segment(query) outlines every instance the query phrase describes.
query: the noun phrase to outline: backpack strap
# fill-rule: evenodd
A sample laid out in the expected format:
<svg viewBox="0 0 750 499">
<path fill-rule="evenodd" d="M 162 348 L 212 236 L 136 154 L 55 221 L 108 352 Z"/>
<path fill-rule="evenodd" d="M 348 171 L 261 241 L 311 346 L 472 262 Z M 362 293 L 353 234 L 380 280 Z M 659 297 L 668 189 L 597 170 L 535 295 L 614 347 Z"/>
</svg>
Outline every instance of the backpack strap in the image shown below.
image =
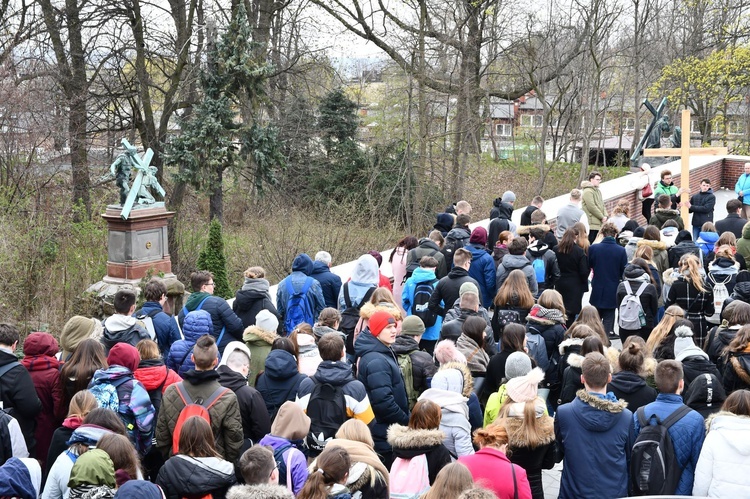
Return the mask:
<svg viewBox="0 0 750 499">
<path fill-rule="evenodd" d="M 629 281 L 628 280 L 624 280 L 623 282 L 627 295 L 633 295 L 633 293 L 632 288 Z"/>
<path fill-rule="evenodd" d="M 345 305 L 346 308 L 350 308 L 352 307 L 351 300 L 348 287 L 349 282 L 347 281 L 343 286 L 343 293 L 344 297 Z"/>
<path fill-rule="evenodd" d="M 231 389 L 220 386 L 210 395 L 208 399 L 204 400 L 202 405 L 208 410 L 225 394 Z"/>
<path fill-rule="evenodd" d="M 217 346 L 220 345 L 226 330 L 226 326 L 223 326 L 219 336 L 216 342 Z"/>
<path fill-rule="evenodd" d="M 641 406 L 643 407 L 638 408 L 636 412 L 637 417 L 641 428 L 644 428 L 650 424 L 648 418 L 646 418 L 645 413 L 645 406 Z"/>
<path fill-rule="evenodd" d="M 185 406 L 194 403 L 191 397 L 185 388 L 183 382 L 179 382 L 175 384 L 179 395 Z"/>
<path fill-rule="evenodd" d="M 646 288 L 649 283 L 645 282 L 643 282 L 639 287 L 635 294 L 636 297 L 640 297 L 643 292 L 644 292 Z"/>
<path fill-rule="evenodd" d="M 179 365 L 179 367 L 183 367 L 182 366 L 185 362 L 188 356 L 193 352 L 195 345 L 192 346 L 194 347 L 191 347 L 182 359 Z"/>
<path fill-rule="evenodd" d="M 668 417 L 662 422 L 663 426 L 668 429 L 676 423 L 691 411 L 691 408 L 684 404 L 676 410 Z"/>
<path fill-rule="evenodd" d="M 22 365 L 17 361 L 13 361 L 1 367 L 0 368 L 0 377 L 1 377 L 15 367 Z"/>
<path fill-rule="evenodd" d="M 203 304 L 212 296 L 210 295 L 204 298 L 193 311 L 201 310 L 203 305 Z M 182 310 L 183 314 L 183 319 L 189 312 L 187 308 L 186 305 L 185 305 Z"/>
<path fill-rule="evenodd" d="M 302 296 L 305 297 L 305 296 L 313 284 L 313 278 L 307 276 L 303 288 L 301 291 Z"/>
<path fill-rule="evenodd" d="M 294 290 L 291 278 L 286 280 L 286 288 L 287 292 L 290 296 L 290 297 L 294 294 Z"/>
<path fill-rule="evenodd" d="M 514 499 L 518 499 L 519 498 L 518 493 L 517 480 L 516 478 L 515 467 L 516 466 L 511 463 L 511 469 L 513 482 L 514 494 Z"/>
</svg>

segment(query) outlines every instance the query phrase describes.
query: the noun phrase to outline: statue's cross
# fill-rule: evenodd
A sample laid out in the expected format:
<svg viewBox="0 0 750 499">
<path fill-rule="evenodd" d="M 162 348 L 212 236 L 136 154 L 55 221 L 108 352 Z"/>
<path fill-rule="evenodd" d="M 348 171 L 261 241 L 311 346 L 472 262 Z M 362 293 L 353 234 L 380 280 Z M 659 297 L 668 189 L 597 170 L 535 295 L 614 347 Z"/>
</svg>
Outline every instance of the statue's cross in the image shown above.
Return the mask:
<svg viewBox="0 0 750 499">
<path fill-rule="evenodd" d="M 131 155 L 134 167 L 137 171 L 128 195 L 121 211 L 121 218 L 126 221 L 139 193 L 143 178 L 143 175 L 147 173 L 150 162 L 153 158 L 154 154 L 151 148 L 146 150 L 142 158 L 135 152 L 135 147 L 130 144 L 127 140 L 123 137 L 122 144 L 126 151 L 133 151 Z"/>
<path fill-rule="evenodd" d="M 691 155 L 727 155 L 729 150 L 725 147 L 716 147 L 694 148 L 690 148 L 690 131 L 691 113 L 689 109 L 684 109 L 681 115 L 681 148 L 652 148 L 643 150 L 644 157 L 662 157 L 681 156 L 681 169 L 680 186 L 689 189 L 690 184 L 689 173 L 689 159 Z M 681 208 L 681 216 L 686 227 L 689 227 L 689 214 L 688 207 L 683 203 L 689 200 L 689 192 L 683 192 L 681 196 L 681 200 L 683 204 Z"/>
</svg>

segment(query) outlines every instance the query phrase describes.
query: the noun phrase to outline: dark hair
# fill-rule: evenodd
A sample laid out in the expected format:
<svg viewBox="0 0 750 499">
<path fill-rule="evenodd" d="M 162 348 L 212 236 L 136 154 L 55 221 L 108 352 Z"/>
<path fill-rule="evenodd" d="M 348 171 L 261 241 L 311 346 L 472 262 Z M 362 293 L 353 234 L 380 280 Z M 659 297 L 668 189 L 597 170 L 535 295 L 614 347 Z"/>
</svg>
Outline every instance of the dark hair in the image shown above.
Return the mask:
<svg viewBox="0 0 750 499">
<path fill-rule="evenodd" d="M 271 350 L 282 350 L 286 351 L 296 357 L 298 357 L 298 353 L 295 348 L 295 346 L 291 339 L 287 337 L 279 337 L 274 340 L 272 344 Z"/>
<path fill-rule="evenodd" d="M 74 393 L 82 390 L 86 390 L 95 372 L 100 369 L 106 369 L 108 366 L 103 346 L 99 341 L 89 338 L 80 342 L 73 354 L 63 366 L 60 372 L 61 382 L 62 386 L 66 387 L 65 393 Z"/>
<path fill-rule="evenodd" d="M 661 241 L 661 235 L 659 230 L 656 226 L 652 225 L 648 225 L 644 230 L 643 239 L 648 240 Z"/>
<path fill-rule="evenodd" d="M 456 223 L 455 221 L 456 226 L 460 227 L 461 226 L 465 226 L 469 224 L 471 220 L 470 216 L 467 214 L 461 214 L 456 217 Z"/>
<path fill-rule="evenodd" d="M 619 231 L 617 227 L 614 223 L 610 222 L 606 222 L 600 227 L 600 232 L 603 237 L 615 237 Z"/>
<path fill-rule="evenodd" d="M 391 253 L 389 257 L 389 262 L 393 262 L 393 258 L 396 253 L 395 248 L 404 248 L 407 252 L 412 249 L 418 247 L 418 241 L 416 237 L 410 235 L 406 236 L 399 241 L 394 249 Z"/>
<path fill-rule="evenodd" d="M 179 453 L 184 455 L 188 455 L 194 457 L 221 457 L 216 450 L 213 432 L 208 422 L 200 416 L 193 416 L 185 420 L 181 429 L 178 445 Z"/>
<path fill-rule="evenodd" d="M 602 342 L 600 337 L 596 335 L 591 335 L 584 338 L 582 344 L 580 354 L 585 357 L 588 354 L 592 352 L 597 352 L 604 355 L 604 346 Z M 589 326 L 582 325 L 579 327 L 587 327 Z"/>
<path fill-rule="evenodd" d="M 589 173 L 588 179 L 591 180 L 593 179 L 597 176 L 602 177 L 602 174 L 598 171 L 595 170 Z"/>
<path fill-rule="evenodd" d="M 743 203 L 737 199 L 735 198 L 728 200 L 726 204 L 726 209 L 727 213 L 731 214 L 736 212 L 737 210 L 741 208 Z"/>
<path fill-rule="evenodd" d="M 344 480 L 348 473 L 351 465 L 351 460 L 349 454 L 343 447 L 332 445 L 328 445 L 318 457 L 313 471 L 309 476 L 303 487 L 297 496 L 297 499 L 329 499 L 328 488 L 334 484 L 340 483 Z"/>
<path fill-rule="evenodd" d="M 660 194 L 662 195 L 659 195 L 657 200 L 659 207 L 665 208 L 671 206 L 671 199 L 669 195 L 665 194 Z"/>
<path fill-rule="evenodd" d="M 750 392 L 746 389 L 740 389 L 731 393 L 724 402 L 721 410 L 733 413 L 734 414 L 742 416 L 750 416 Z"/>
<path fill-rule="evenodd" d="M 132 480 L 136 480 L 140 469 L 140 463 L 138 454 L 130 440 L 127 436 L 116 434 L 104 434 L 96 444 L 96 448 L 102 450 L 108 454 L 113 463 L 115 471 L 121 470 L 125 471 Z"/>
<path fill-rule="evenodd" d="M 585 356 L 581 366 L 582 374 L 587 385 L 592 388 L 597 389 L 601 389 L 607 385 L 611 371 L 610 363 L 604 355 L 598 352 L 591 352 Z"/>
<path fill-rule="evenodd" d="M 16 327 L 10 324 L 6 323 L 0 323 L 0 344 L 11 347 L 15 342 L 17 342 L 21 339 L 18 331 Z"/>
<path fill-rule="evenodd" d="M 436 258 L 426 255 L 421 258 L 419 262 L 419 266 L 422 268 L 434 268 L 438 267 L 439 263 Z"/>
<path fill-rule="evenodd" d="M 464 322 L 462 328 L 462 333 L 472 339 L 480 348 L 484 347 L 484 335 L 487 324 L 484 318 L 477 316 L 468 316 Z"/>
<path fill-rule="evenodd" d="M 109 409 L 103 408 L 97 408 L 90 411 L 83 420 L 83 424 L 87 424 L 99 426 L 109 430 L 120 435 L 127 436 L 127 429 L 117 413 Z"/>
<path fill-rule="evenodd" d="M 645 259 L 639 258 L 634 258 L 631 262 L 631 264 L 640 267 L 649 277 L 651 284 L 655 285 L 656 282 L 654 277 L 648 264 Z"/>
<path fill-rule="evenodd" d="M 540 240 L 540 241 L 544 238 L 545 234 L 545 230 L 539 227 L 532 227 L 529 231 L 530 236 L 534 238 L 536 240 Z"/>
<path fill-rule="evenodd" d="M 134 292 L 124 289 L 126 290 L 121 290 L 116 293 L 113 300 L 113 306 L 116 313 L 121 314 L 128 314 L 131 308 L 136 302 L 136 296 Z"/>
<path fill-rule="evenodd" d="M 514 255 L 524 255 L 528 247 L 528 243 L 526 239 L 522 237 L 516 237 L 508 244 L 508 248 L 509 254 Z"/>
<path fill-rule="evenodd" d="M 710 179 L 708 178 L 703 178 L 701 181 L 701 183 L 705 183 L 710 185 L 711 183 Z"/>
<path fill-rule="evenodd" d="M 628 342 L 627 339 L 624 346 L 623 344 L 623 349 L 619 356 L 619 366 L 622 371 L 628 371 L 640 374 L 642 370 L 645 358 L 642 350 L 642 346 L 635 342 Z"/>
<path fill-rule="evenodd" d="M 565 254 L 571 253 L 573 249 L 577 244 L 578 237 L 579 237 L 578 231 L 572 227 L 568 227 L 565 231 L 558 245 L 558 252 Z"/>
<path fill-rule="evenodd" d="M 255 444 L 243 453 L 239 460 L 239 469 L 243 479 L 247 485 L 259 485 L 269 483 L 270 477 L 276 467 L 276 463 L 274 457 L 274 453 L 271 447 L 259 445 Z"/>
<path fill-rule="evenodd" d="M 434 402 L 427 399 L 421 399 L 423 400 L 418 400 L 411 412 L 410 418 L 407 426 L 411 429 L 436 429 L 439 427 L 442 415 L 440 406 Z"/>
<path fill-rule="evenodd" d="M 679 386 L 679 382 L 683 379 L 684 375 L 682 365 L 680 362 L 673 360 L 663 360 L 657 364 L 654 376 L 656 386 L 660 393 L 671 394 L 676 393 Z"/>
<path fill-rule="evenodd" d="M 193 353 L 194 363 L 197 369 L 203 370 L 207 370 L 212 368 L 214 362 L 218 357 L 219 353 L 215 338 L 209 334 L 204 334 L 198 338 L 193 349 Z"/>
<path fill-rule="evenodd" d="M 517 351 L 524 352 L 524 342 L 526 331 L 524 326 L 516 323 L 511 323 L 506 325 L 503 331 L 501 342 L 501 351 L 515 352 Z"/>
<path fill-rule="evenodd" d="M 340 361 L 342 357 L 342 353 L 345 345 L 343 340 L 338 333 L 329 332 L 323 335 L 318 342 L 318 348 L 321 359 L 325 361 Z"/>
<path fill-rule="evenodd" d="M 336 323 L 340 323 L 342 318 L 341 314 L 336 308 L 330 307 L 325 307 L 320 313 L 318 317 L 318 325 L 326 326 L 332 329 L 335 329 L 334 326 Z"/>
<path fill-rule="evenodd" d="M 167 294 L 167 289 L 161 279 L 153 277 L 146 285 L 144 291 L 144 296 L 147 301 L 157 302 L 161 300 L 162 296 Z"/>
<path fill-rule="evenodd" d="M 193 291 L 199 292 L 204 285 L 214 278 L 213 274 L 209 271 L 201 270 L 192 273 L 190 278 Z"/>
</svg>

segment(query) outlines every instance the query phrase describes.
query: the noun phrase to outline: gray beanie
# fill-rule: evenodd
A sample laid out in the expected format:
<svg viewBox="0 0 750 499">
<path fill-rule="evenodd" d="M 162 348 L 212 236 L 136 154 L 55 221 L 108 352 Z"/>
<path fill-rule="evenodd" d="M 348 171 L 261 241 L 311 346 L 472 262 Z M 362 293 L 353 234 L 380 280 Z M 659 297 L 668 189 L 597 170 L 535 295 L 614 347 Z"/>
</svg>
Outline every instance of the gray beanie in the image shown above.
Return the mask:
<svg viewBox="0 0 750 499">
<path fill-rule="evenodd" d="M 505 191 L 502 196 L 501 201 L 505 203 L 514 203 L 516 199 L 516 195 L 511 191 Z"/>
<path fill-rule="evenodd" d="M 505 366 L 505 378 L 509 380 L 520 376 L 524 376 L 531 372 L 532 368 L 531 358 L 524 352 L 514 352 L 507 358 Z"/>
<path fill-rule="evenodd" d="M 459 296 L 462 296 L 466 293 L 472 293 L 478 296 L 479 295 L 479 291 L 477 286 L 473 283 L 469 281 L 462 283 L 459 289 Z"/>
<path fill-rule="evenodd" d="M 414 315 L 412 315 L 405 318 L 402 323 L 401 335 L 416 336 L 422 335 L 425 331 L 425 326 L 421 318 Z"/>
<path fill-rule="evenodd" d="M 265 331 L 272 332 L 276 332 L 279 325 L 279 321 L 276 315 L 266 309 L 262 309 L 256 316 L 256 326 Z"/>
</svg>

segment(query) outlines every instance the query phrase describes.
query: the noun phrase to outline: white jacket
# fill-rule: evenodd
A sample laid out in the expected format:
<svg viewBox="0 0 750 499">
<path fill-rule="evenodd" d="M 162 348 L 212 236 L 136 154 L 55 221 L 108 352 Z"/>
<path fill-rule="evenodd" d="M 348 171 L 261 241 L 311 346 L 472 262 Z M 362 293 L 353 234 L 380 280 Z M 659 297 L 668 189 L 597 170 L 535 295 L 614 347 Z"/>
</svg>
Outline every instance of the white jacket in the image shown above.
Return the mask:
<svg viewBox="0 0 750 499">
<path fill-rule="evenodd" d="M 709 429 L 701 451 L 695 472 L 695 478 L 692 492 L 694 496 L 702 496 L 722 498 L 741 497 L 747 497 L 750 490 L 750 417 L 739 416 L 726 412 L 719 412 L 708 420 Z"/>
</svg>

